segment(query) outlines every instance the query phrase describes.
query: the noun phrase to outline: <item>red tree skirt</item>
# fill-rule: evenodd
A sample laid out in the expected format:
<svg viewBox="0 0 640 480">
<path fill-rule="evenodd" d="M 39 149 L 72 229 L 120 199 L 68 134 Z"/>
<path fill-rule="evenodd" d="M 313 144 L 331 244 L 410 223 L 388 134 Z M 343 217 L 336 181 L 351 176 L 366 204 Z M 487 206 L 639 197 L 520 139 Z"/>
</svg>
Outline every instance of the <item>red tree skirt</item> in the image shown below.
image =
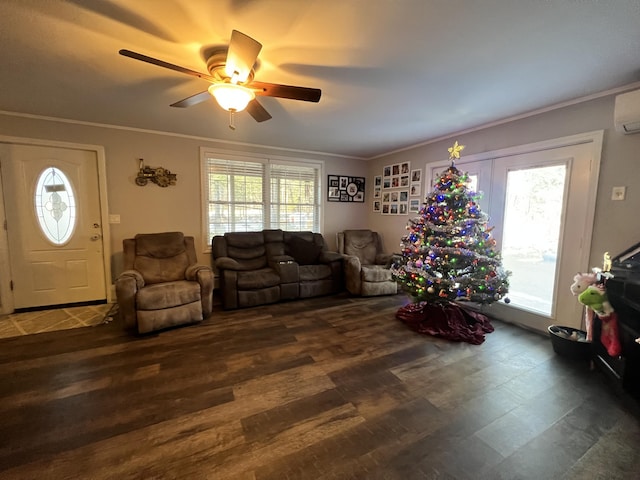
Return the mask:
<svg viewBox="0 0 640 480">
<path fill-rule="evenodd" d="M 424 302 L 419 302 L 400 308 L 396 314 L 397 318 L 419 333 L 427 334 L 455 341 L 462 341 L 476 345 L 484 342 L 486 333 L 492 333 L 494 329 L 487 316 L 476 312 L 466 310 L 456 304 L 451 303 L 435 304 Z"/>
</svg>

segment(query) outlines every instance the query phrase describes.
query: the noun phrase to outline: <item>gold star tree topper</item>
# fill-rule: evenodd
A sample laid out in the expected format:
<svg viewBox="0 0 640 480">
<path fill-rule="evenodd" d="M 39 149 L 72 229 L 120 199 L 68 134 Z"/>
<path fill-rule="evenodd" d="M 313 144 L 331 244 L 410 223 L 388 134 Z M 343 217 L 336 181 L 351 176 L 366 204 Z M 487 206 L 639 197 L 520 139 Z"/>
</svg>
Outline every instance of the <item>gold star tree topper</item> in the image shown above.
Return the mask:
<svg viewBox="0 0 640 480">
<path fill-rule="evenodd" d="M 461 158 L 460 157 L 460 152 L 466 147 L 463 145 L 459 145 L 457 141 L 456 141 L 453 146 L 448 149 L 449 154 L 450 152 L 450 157 L 448 157 L 452 160 Z"/>
</svg>

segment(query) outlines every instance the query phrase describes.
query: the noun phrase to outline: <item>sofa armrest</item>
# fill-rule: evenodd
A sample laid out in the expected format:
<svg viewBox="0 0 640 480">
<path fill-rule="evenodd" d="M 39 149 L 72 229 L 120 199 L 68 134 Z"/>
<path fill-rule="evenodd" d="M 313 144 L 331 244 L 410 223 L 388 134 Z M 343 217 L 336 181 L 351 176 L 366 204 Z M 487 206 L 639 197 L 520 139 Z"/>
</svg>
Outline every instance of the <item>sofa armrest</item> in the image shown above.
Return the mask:
<svg viewBox="0 0 640 480">
<path fill-rule="evenodd" d="M 215 259 L 214 266 L 218 271 L 223 270 L 229 270 L 240 271 L 245 270 L 239 262 L 230 257 L 220 257 Z"/>
<path fill-rule="evenodd" d="M 342 260 L 345 257 L 341 254 L 336 252 L 330 251 L 322 251 L 318 257 L 318 261 L 321 263 L 329 263 Z"/>
<path fill-rule="evenodd" d="M 344 262 L 344 273 L 346 284 L 346 288 L 352 295 L 359 295 L 361 292 L 361 264 L 360 260 L 357 256 L 347 255 L 342 255 Z"/>
<path fill-rule="evenodd" d="M 211 272 L 211 268 L 205 265 L 193 264 L 186 268 L 185 275 L 185 279 L 191 281 L 198 281 L 198 276 L 201 272 L 204 273 L 207 271 Z"/>
<path fill-rule="evenodd" d="M 283 263 L 288 263 L 295 262 L 295 260 L 292 256 L 288 255 L 274 255 L 269 261 L 269 266 L 274 269 L 276 265 Z"/>
<path fill-rule="evenodd" d="M 142 275 L 139 271 L 135 270 L 125 270 L 116 278 L 116 284 L 120 280 L 131 279 L 135 282 L 136 290 L 144 287 L 145 283 L 144 279 Z"/>
<path fill-rule="evenodd" d="M 222 298 L 223 309 L 231 309 L 238 308 L 238 289 L 237 285 L 238 277 L 238 272 L 235 270 L 225 269 L 220 271 L 220 283 Z"/>
<path fill-rule="evenodd" d="M 214 277 L 212 269 L 208 266 L 195 264 L 188 267 L 185 273 L 186 280 L 195 281 L 200 284 L 203 319 L 208 318 L 212 311 L 213 301 L 213 295 Z"/>
<path fill-rule="evenodd" d="M 126 270 L 117 277 L 115 283 L 116 297 L 119 309 L 121 315 L 126 329 L 133 329 L 137 327 L 136 302 L 136 295 L 139 289 L 144 287 L 145 283 L 141 274 L 134 270 Z"/>
<path fill-rule="evenodd" d="M 376 255 L 375 264 L 378 265 L 383 265 L 387 267 L 390 267 L 392 263 L 399 255 L 397 254 L 389 253 L 391 254 L 385 253 L 381 253 Z"/>
<path fill-rule="evenodd" d="M 277 262 L 273 262 L 271 266 L 278 274 L 280 278 L 280 283 L 284 284 L 291 283 L 295 283 L 299 282 L 299 264 L 295 262 L 291 257 L 285 256 L 281 256 L 284 257 L 281 261 Z M 290 260 L 283 259 L 285 258 L 291 258 Z"/>
</svg>

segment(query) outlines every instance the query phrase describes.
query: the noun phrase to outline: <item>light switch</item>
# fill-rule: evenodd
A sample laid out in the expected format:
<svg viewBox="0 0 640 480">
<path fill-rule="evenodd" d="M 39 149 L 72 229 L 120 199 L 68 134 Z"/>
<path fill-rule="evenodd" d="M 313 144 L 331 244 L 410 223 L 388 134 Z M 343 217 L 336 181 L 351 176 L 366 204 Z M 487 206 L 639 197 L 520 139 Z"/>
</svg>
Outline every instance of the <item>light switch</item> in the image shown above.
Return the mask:
<svg viewBox="0 0 640 480">
<path fill-rule="evenodd" d="M 112 224 L 120 224 L 120 215 L 118 214 L 109 214 L 109 223 Z"/>
<path fill-rule="evenodd" d="M 624 186 L 616 186 L 618 187 L 613 187 L 612 192 L 612 200 L 617 201 L 621 201 L 625 199 L 626 187 Z"/>
</svg>

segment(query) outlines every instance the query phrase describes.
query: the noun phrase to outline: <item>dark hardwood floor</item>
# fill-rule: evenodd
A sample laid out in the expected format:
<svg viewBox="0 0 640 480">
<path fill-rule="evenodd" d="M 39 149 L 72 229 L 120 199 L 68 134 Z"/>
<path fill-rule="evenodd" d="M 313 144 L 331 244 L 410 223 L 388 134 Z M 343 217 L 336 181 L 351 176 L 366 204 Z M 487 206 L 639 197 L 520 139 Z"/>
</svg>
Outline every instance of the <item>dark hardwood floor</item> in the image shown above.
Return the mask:
<svg viewBox="0 0 640 480">
<path fill-rule="evenodd" d="M 362 299 L 340 295 L 228 312 L 218 310 L 204 323 L 139 338 L 122 332 L 118 321 L 105 325 L 0 340 L 0 479 L 11 479 L 437 479 L 640 479 L 640 430 L 636 403 L 615 393 L 601 372 L 555 355 L 547 337 L 494 320 L 495 329 L 481 346 L 453 343 L 415 333 L 393 317 L 398 307 L 409 302 L 403 295 Z"/>
</svg>

